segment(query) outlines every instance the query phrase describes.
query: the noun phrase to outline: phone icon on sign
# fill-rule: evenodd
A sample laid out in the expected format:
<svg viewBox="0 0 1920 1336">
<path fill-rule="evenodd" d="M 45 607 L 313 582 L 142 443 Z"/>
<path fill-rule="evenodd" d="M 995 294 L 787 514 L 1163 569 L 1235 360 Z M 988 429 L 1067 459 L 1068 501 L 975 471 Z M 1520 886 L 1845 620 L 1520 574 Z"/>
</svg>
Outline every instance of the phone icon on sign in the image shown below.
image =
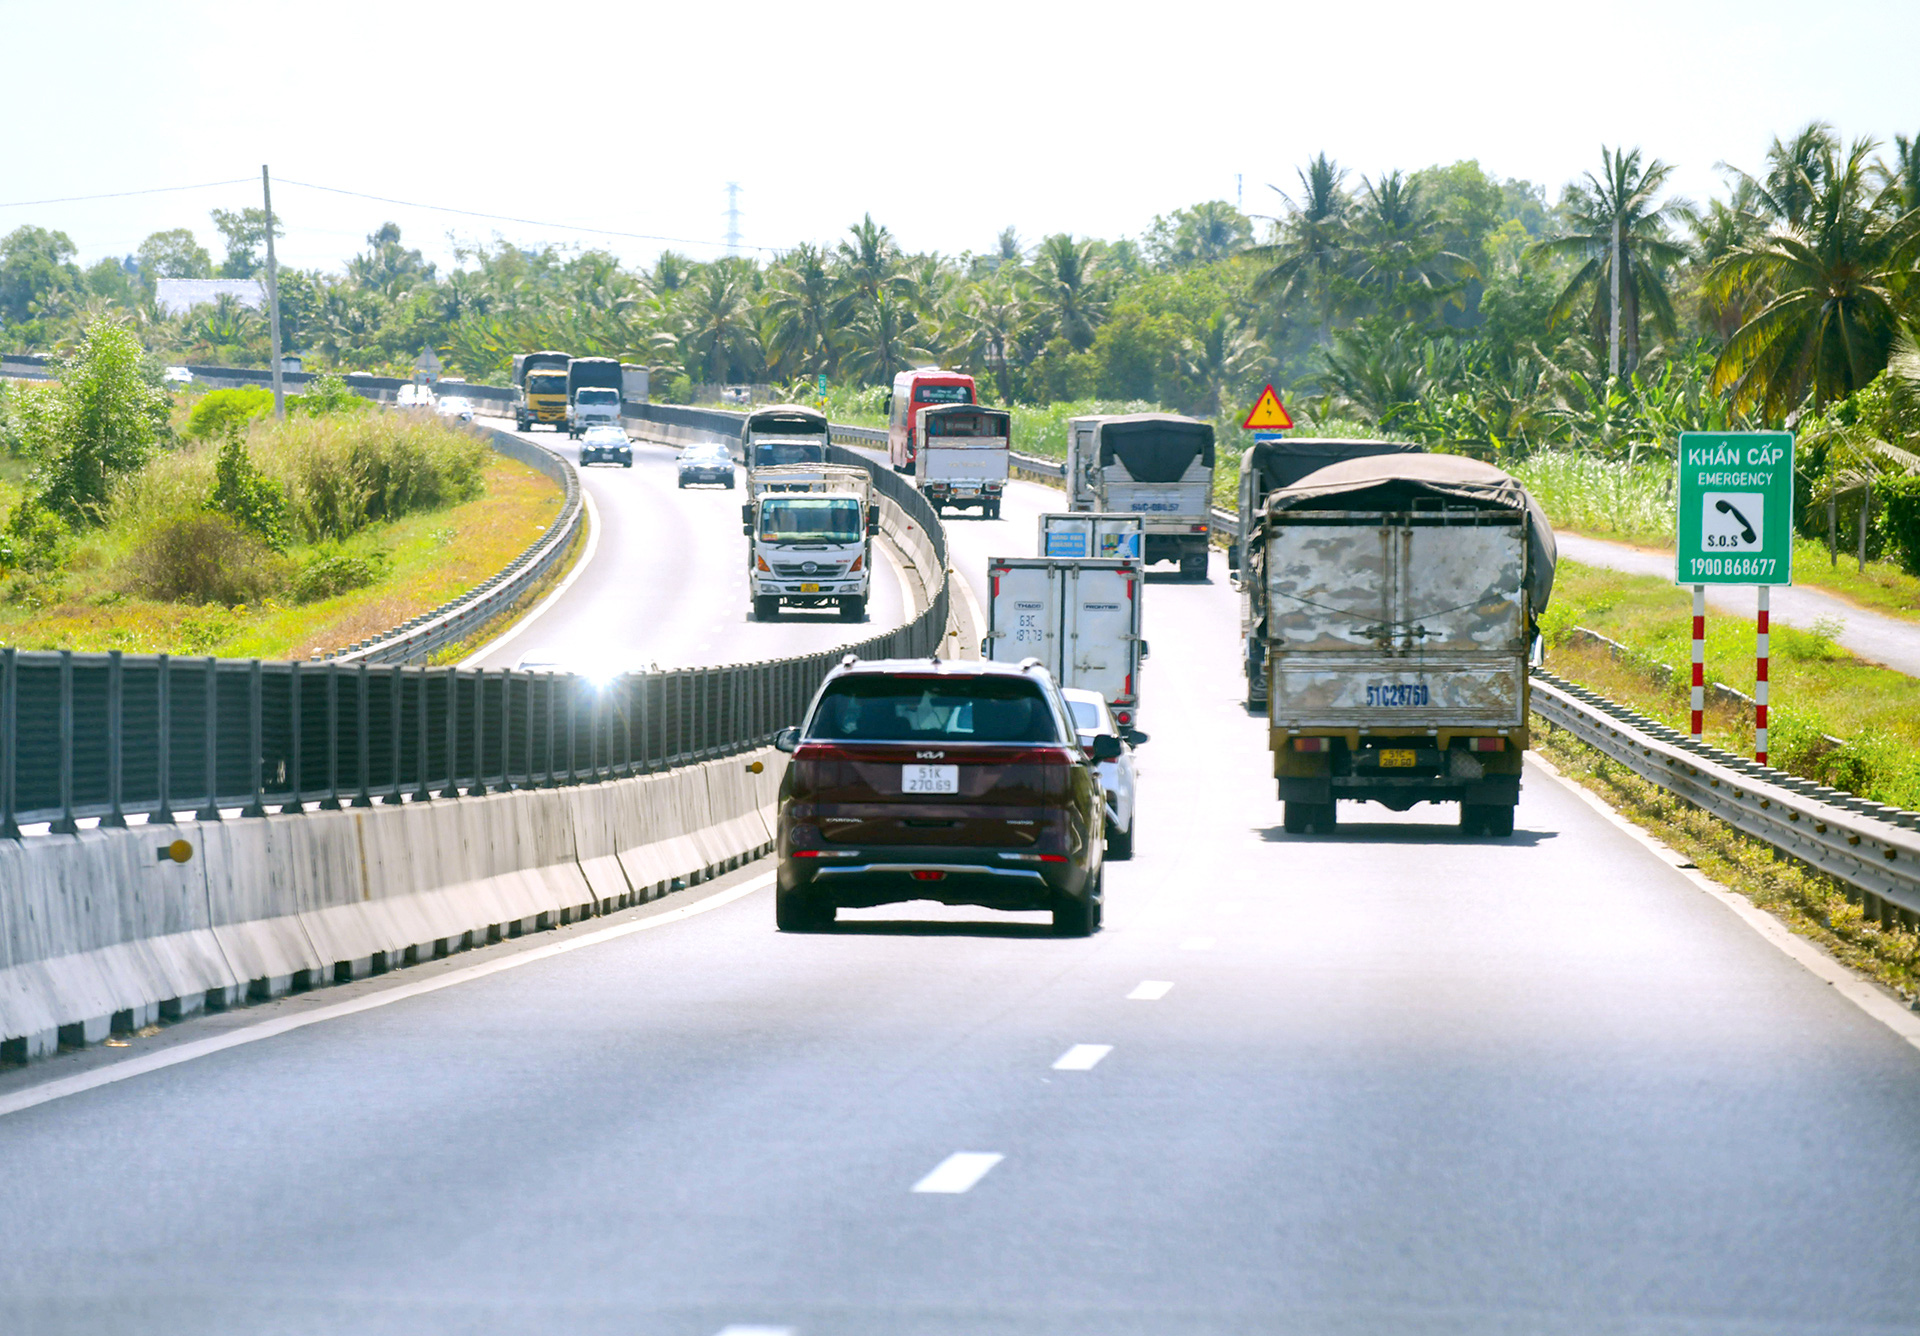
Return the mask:
<svg viewBox="0 0 1920 1336">
<path fill-rule="evenodd" d="M 1715 551 L 1740 551 L 1757 549 L 1764 544 L 1765 496 L 1761 493 L 1705 492 L 1702 497 L 1702 547 Z"/>
</svg>

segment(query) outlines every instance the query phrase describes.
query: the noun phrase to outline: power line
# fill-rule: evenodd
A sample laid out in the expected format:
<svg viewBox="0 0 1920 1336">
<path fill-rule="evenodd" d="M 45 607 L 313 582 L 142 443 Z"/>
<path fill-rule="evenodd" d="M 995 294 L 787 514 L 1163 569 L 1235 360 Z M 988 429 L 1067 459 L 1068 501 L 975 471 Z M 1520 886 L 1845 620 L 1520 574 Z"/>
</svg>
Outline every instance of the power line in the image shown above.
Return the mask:
<svg viewBox="0 0 1920 1336">
<path fill-rule="evenodd" d="M 173 186 L 72 197 L 0 203 L 0 208 L 33 207 L 58 203 L 79 202 L 188 191 L 235 185 L 246 185 L 251 183 L 250 177 L 230 180 L 179 186 Z"/>
<path fill-rule="evenodd" d="M 615 237 L 691 245 L 721 247 L 729 243 L 720 241 L 638 233 L 517 217 L 397 199 L 356 191 L 304 182 L 282 177 L 282 184 L 405 207 L 530 226 Z M 774 253 L 778 248 L 748 245 L 747 248 Z"/>
</svg>

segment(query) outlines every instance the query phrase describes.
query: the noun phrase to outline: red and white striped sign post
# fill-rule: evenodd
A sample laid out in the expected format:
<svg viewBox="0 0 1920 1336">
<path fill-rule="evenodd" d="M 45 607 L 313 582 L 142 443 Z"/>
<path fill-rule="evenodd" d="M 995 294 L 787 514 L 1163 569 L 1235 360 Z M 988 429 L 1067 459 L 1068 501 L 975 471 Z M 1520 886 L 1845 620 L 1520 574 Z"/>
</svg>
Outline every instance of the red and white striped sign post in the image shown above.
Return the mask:
<svg viewBox="0 0 1920 1336">
<path fill-rule="evenodd" d="M 1692 668 L 1690 702 L 1691 713 L 1690 734 L 1696 742 L 1701 740 L 1703 732 L 1706 592 L 1704 585 L 1694 585 L 1693 590 L 1692 613 Z"/>
<path fill-rule="evenodd" d="M 1770 589 L 1765 584 L 1757 587 L 1758 601 L 1757 612 L 1755 756 L 1756 761 L 1761 764 L 1768 764 L 1769 658 L 1769 623 Z"/>
</svg>

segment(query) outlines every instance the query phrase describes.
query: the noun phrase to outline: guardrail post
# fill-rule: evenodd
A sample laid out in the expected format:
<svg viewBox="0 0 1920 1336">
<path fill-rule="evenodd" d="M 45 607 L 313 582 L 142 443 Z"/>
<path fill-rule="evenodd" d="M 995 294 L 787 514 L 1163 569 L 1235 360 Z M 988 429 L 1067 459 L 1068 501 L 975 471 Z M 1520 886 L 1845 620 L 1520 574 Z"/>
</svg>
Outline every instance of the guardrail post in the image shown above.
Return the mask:
<svg viewBox="0 0 1920 1336">
<path fill-rule="evenodd" d="M 356 665 L 357 710 L 356 747 L 358 790 L 351 804 L 356 808 L 372 807 L 370 763 L 370 664 L 363 658 Z"/>
<path fill-rule="evenodd" d="M 547 673 L 545 684 L 546 688 L 545 717 L 545 762 L 543 784 L 550 787 L 558 782 L 558 768 L 556 760 L 557 742 L 557 725 L 556 714 L 559 676 Z"/>
<path fill-rule="evenodd" d="M 512 669 L 502 669 L 500 699 L 500 779 L 496 792 L 511 792 L 513 787 L 511 779 L 510 754 Z"/>
<path fill-rule="evenodd" d="M 124 765 L 123 758 L 124 701 L 123 694 L 123 653 L 117 650 L 108 652 L 107 675 L 107 724 L 108 812 L 99 820 L 102 828 L 124 828 L 126 824 L 123 808 Z"/>
<path fill-rule="evenodd" d="M 157 792 L 155 806 L 149 817 L 150 823 L 171 824 L 175 821 L 171 803 L 171 766 L 173 751 L 171 712 L 171 669 L 170 656 L 163 653 L 157 656 L 156 707 L 156 738 Z"/>
<path fill-rule="evenodd" d="M 222 820 L 218 799 L 218 658 L 209 655 L 205 660 L 205 710 L 204 719 L 205 805 L 195 813 L 196 820 L 214 822 Z"/>
<path fill-rule="evenodd" d="M 474 678 L 473 723 L 473 782 L 468 791 L 468 796 L 485 796 L 488 791 L 485 774 L 485 739 L 484 710 L 487 673 L 484 667 L 476 670 Z M 503 694 L 506 689 L 506 680 L 503 676 Z"/>
<path fill-rule="evenodd" d="M 569 785 L 577 782 L 578 776 L 576 765 L 577 748 L 576 744 L 578 707 L 577 688 L 580 679 L 572 674 L 566 674 L 561 680 L 565 681 L 566 729 L 566 780 Z"/>
<path fill-rule="evenodd" d="M 0 648 L 0 838 L 15 839 L 23 838 L 15 817 L 17 802 L 17 651 L 12 648 Z"/>
<path fill-rule="evenodd" d="M 457 755 L 459 670 L 457 666 L 449 666 L 446 671 L 445 717 L 446 751 L 446 783 L 441 796 L 447 798 L 459 797 Z"/>
<path fill-rule="evenodd" d="M 75 834 L 77 830 L 73 809 L 73 752 L 74 748 L 72 652 L 62 650 L 59 658 L 57 719 L 58 727 L 58 797 L 62 814 L 49 826 L 52 834 Z"/>
<path fill-rule="evenodd" d="M 530 672 L 524 679 L 525 685 L 526 722 L 525 733 L 526 758 L 525 787 L 532 788 L 537 784 L 535 763 L 536 747 L 536 718 L 535 703 L 536 677 Z"/>
<path fill-rule="evenodd" d="M 303 798 L 304 765 L 301 661 L 296 659 L 289 662 L 289 689 L 288 798 L 281 808 L 282 814 L 303 814 L 305 810 Z"/>
<path fill-rule="evenodd" d="M 390 677 L 388 725 L 391 738 L 390 753 L 391 766 L 389 792 L 383 796 L 383 805 L 397 805 L 403 802 L 403 742 L 404 694 L 403 665 L 394 663 Z"/>
<path fill-rule="evenodd" d="M 340 810 L 342 806 L 340 794 L 338 755 L 339 722 L 339 664 L 328 661 L 325 665 L 324 693 L 326 708 L 326 794 L 319 803 L 320 810 Z"/>
<path fill-rule="evenodd" d="M 428 701 L 430 680 L 428 670 L 423 667 L 414 675 L 417 687 L 417 748 L 415 801 L 429 801 L 434 797 L 428 776 L 429 756 L 429 718 Z"/>
<path fill-rule="evenodd" d="M 251 779 L 251 801 L 241 814 L 246 817 L 258 817 L 266 815 L 263 790 L 262 772 L 264 764 L 263 671 L 262 661 L 256 658 L 250 661 L 249 674 L 249 748 Z"/>
</svg>

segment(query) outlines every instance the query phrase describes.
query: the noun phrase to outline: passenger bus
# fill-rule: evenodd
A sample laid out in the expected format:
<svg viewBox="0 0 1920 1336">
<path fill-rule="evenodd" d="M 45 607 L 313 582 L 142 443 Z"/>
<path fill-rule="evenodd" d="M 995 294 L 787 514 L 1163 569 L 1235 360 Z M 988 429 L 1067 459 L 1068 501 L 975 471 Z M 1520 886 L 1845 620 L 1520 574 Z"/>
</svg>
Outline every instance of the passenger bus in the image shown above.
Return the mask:
<svg viewBox="0 0 1920 1336">
<path fill-rule="evenodd" d="M 920 409 L 928 405 L 973 404 L 978 402 L 974 378 L 967 374 L 933 367 L 924 367 L 899 373 L 894 380 L 889 418 L 889 453 L 892 466 L 898 472 L 910 472 L 914 464 L 917 421 Z"/>
</svg>

